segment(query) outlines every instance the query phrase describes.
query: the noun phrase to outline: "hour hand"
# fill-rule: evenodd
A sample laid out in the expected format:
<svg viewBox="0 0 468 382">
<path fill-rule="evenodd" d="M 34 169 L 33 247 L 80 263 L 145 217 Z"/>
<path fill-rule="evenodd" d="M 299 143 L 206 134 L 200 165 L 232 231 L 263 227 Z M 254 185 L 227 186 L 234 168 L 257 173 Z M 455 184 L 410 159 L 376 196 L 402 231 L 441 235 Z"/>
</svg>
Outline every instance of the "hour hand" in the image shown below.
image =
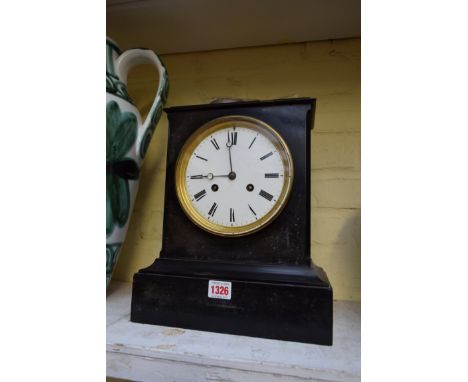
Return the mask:
<svg viewBox="0 0 468 382">
<path fill-rule="evenodd" d="M 211 173 L 206 174 L 208 175 L 194 175 L 190 176 L 190 179 L 199 179 L 208 178 L 206 179 L 211 180 L 216 177 L 229 177 L 229 175 L 214 175 Z"/>
</svg>

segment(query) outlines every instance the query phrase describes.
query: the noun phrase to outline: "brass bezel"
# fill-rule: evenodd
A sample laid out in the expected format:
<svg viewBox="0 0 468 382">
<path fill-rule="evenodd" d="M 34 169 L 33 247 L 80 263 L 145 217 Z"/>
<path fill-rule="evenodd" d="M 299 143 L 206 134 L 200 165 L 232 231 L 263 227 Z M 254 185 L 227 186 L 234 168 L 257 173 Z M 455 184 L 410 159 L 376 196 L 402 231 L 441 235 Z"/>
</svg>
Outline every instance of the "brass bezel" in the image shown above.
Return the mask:
<svg viewBox="0 0 468 382">
<path fill-rule="evenodd" d="M 292 157 L 289 149 L 286 143 L 276 130 L 264 122 L 255 118 L 239 115 L 230 115 L 214 119 L 200 127 L 187 139 L 180 152 L 176 163 L 175 184 L 176 191 L 179 202 L 184 212 L 191 221 L 198 226 L 206 231 L 219 236 L 242 236 L 251 234 L 260 230 L 272 222 L 279 214 L 286 204 L 291 192 L 294 174 L 294 169 Z M 247 225 L 234 227 L 225 226 L 219 225 L 210 221 L 201 215 L 192 204 L 186 188 L 186 172 L 189 160 L 198 144 L 208 136 L 216 131 L 238 124 L 260 132 L 265 135 L 272 137 L 272 142 L 281 156 L 284 167 L 284 182 L 282 190 L 274 206 L 265 216 Z"/>
</svg>

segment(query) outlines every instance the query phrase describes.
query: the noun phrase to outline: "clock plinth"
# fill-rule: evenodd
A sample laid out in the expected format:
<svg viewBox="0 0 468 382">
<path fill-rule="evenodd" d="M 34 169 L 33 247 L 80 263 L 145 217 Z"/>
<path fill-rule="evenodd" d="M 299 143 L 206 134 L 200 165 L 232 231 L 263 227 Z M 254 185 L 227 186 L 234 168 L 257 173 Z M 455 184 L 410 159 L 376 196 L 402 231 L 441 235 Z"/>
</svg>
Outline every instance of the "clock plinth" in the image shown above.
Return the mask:
<svg viewBox="0 0 468 382">
<path fill-rule="evenodd" d="M 136 322 L 224 333 L 327 345 L 332 345 L 332 292 L 326 277 L 319 278 L 317 270 L 306 266 L 287 267 L 279 265 L 257 266 L 161 259 L 156 261 L 153 267 L 139 272 L 134 276 L 131 321 Z M 213 280 L 226 280 L 232 283 L 232 294 L 230 300 L 208 298 L 208 281 Z"/>
<path fill-rule="evenodd" d="M 310 256 L 310 137 L 315 107 L 315 99 L 293 99 L 175 107 L 166 110 L 169 118 L 169 139 L 167 159 L 163 241 L 160 257 L 149 267 L 141 270 L 134 276 L 132 300 L 131 320 L 136 322 L 301 342 L 332 345 L 332 289 L 323 270 L 313 265 Z M 294 168 L 290 195 L 281 212 L 259 230 L 244 236 L 229 237 L 216 235 L 194 224 L 181 207 L 176 192 L 176 176 L 179 154 L 186 143 L 199 128 L 217 119 L 225 119 L 232 116 L 256 119 L 272 127 L 284 141 L 290 151 Z M 204 187 L 204 202 L 216 196 L 216 201 L 211 210 L 234 209 L 221 199 L 223 186 L 243 178 L 248 169 L 242 167 L 240 151 L 232 151 L 237 157 L 236 178 L 220 183 L 220 189 Z M 248 206 L 252 210 L 251 200 L 275 202 L 274 194 L 259 189 L 258 184 L 266 184 L 254 180 L 241 189 L 249 202 Z M 215 156 L 223 146 L 220 136 L 215 136 L 212 149 Z M 274 160 L 275 151 L 259 153 L 259 161 Z M 265 178 L 273 183 L 281 171 L 265 173 Z M 240 127 L 233 141 L 242 145 L 243 131 Z M 213 177 L 196 175 L 192 178 L 201 182 L 211 181 Z M 208 151 L 201 156 L 202 165 L 212 159 Z M 228 149 L 232 140 L 228 137 Z"/>
</svg>

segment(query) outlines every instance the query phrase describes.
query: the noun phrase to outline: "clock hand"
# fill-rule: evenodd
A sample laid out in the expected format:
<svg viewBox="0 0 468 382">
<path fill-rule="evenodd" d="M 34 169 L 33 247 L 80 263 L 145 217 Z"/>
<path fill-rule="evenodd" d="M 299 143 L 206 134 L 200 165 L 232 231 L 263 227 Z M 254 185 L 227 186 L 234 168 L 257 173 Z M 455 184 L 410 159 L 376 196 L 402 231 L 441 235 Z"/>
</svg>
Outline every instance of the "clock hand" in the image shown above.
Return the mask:
<svg viewBox="0 0 468 382">
<path fill-rule="evenodd" d="M 229 175 L 214 175 L 211 173 L 209 173 L 205 176 L 203 177 L 207 177 L 210 180 L 216 177 L 229 177 Z"/>
<path fill-rule="evenodd" d="M 209 178 L 207 179 L 211 180 L 216 177 L 229 177 L 229 173 L 228 175 L 214 175 L 211 173 L 206 174 L 208 175 L 193 175 L 189 177 L 192 179 L 198 179 Z"/>
<path fill-rule="evenodd" d="M 233 144 L 234 144 L 234 141 L 231 141 L 229 131 L 228 132 L 228 140 L 226 144 L 227 148 L 228 146 L 229 156 L 230 168 L 229 179 L 232 180 L 236 179 L 236 174 L 233 170 L 232 161 L 231 149 Z"/>
<path fill-rule="evenodd" d="M 228 146 L 229 158 L 230 166 L 230 170 L 231 174 L 233 172 L 232 165 L 231 150 L 232 144 L 233 143 L 229 140 L 228 141 L 226 144 L 227 148 Z M 229 139 L 229 135 L 228 134 L 228 139 Z"/>
</svg>

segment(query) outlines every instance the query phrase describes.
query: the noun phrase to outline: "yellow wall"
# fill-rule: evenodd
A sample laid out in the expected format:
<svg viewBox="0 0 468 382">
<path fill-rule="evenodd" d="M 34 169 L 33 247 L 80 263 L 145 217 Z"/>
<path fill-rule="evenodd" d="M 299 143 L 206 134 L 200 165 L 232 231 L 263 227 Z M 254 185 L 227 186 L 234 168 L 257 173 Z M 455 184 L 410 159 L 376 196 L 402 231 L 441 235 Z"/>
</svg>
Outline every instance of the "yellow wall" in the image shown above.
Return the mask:
<svg viewBox="0 0 468 382">
<path fill-rule="evenodd" d="M 292 97 L 317 97 L 315 125 L 312 136 L 312 259 L 326 270 L 333 288 L 335 299 L 350 300 L 360 300 L 360 39 L 349 39 L 207 52 L 169 55 L 161 56 L 169 72 L 170 88 L 167 106 L 207 103 L 216 98 L 270 99 Z M 114 279 L 130 281 L 138 269 L 150 265 L 161 249 L 165 162 L 168 127 L 165 114 L 157 127 L 142 169 L 140 187 L 127 236 L 114 275 Z M 151 68 L 141 67 L 133 71 L 129 79 L 130 93 L 144 115 L 149 110 L 157 79 Z"/>
</svg>

